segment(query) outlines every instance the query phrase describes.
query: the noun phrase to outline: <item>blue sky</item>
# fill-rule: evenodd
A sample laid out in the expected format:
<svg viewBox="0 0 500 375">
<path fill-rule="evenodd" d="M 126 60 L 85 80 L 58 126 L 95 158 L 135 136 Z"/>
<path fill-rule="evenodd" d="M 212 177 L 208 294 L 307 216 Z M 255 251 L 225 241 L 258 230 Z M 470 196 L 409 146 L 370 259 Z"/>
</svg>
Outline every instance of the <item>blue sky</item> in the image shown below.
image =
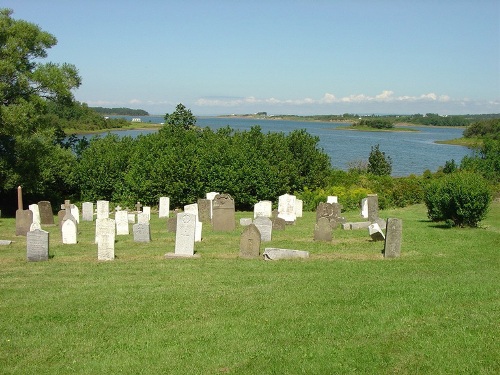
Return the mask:
<svg viewBox="0 0 500 375">
<path fill-rule="evenodd" d="M 255 0 L 249 1 L 227 0 L 139 1 L 119 0 L 3 0 L 0 6 L 14 9 L 13 17 L 35 23 L 58 38 L 58 44 L 48 51 L 47 61 L 75 64 L 82 78 L 82 86 L 74 92 L 76 99 L 92 106 L 141 108 L 153 114 L 171 113 L 181 102 L 196 115 L 266 112 L 273 114 L 428 113 L 451 114 L 484 113 L 500 113 L 500 0 L 330 0 Z"/>
</svg>

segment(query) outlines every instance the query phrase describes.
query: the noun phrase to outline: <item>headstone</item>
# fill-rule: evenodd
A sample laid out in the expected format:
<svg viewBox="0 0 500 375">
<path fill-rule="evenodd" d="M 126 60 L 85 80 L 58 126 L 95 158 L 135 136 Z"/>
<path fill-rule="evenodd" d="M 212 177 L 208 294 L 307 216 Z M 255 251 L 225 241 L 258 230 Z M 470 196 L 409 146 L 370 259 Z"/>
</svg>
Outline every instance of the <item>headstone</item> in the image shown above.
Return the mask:
<svg viewBox="0 0 500 375">
<path fill-rule="evenodd" d="M 177 225 L 177 214 L 173 214 L 175 215 L 173 217 L 169 217 L 167 221 L 167 232 L 176 233 Z"/>
<path fill-rule="evenodd" d="M 259 231 L 261 236 L 261 242 L 267 242 L 271 241 L 272 237 L 272 222 L 270 218 L 260 216 L 256 218 L 255 219 L 253 223 Z"/>
<path fill-rule="evenodd" d="M 116 211 L 115 213 L 116 231 L 116 235 L 129 235 L 129 229 L 128 212 L 124 210 L 120 210 L 122 211 Z"/>
<path fill-rule="evenodd" d="M 251 222 L 253 222 L 251 218 L 240 218 L 240 226 L 247 226 L 251 224 L 253 223 Z"/>
<path fill-rule="evenodd" d="M 367 228 L 372 224 L 368 221 L 364 222 L 352 222 L 351 225 L 351 230 L 367 229 Z"/>
<path fill-rule="evenodd" d="M 338 203 L 338 197 L 336 196 L 328 196 L 327 199 L 327 201 L 325 202 L 330 203 Z"/>
<path fill-rule="evenodd" d="M 41 224 L 41 220 L 39 208 L 38 204 L 32 204 L 30 205 L 29 206 L 29 210 L 32 211 L 33 215 L 33 218 L 32 223 Z"/>
<path fill-rule="evenodd" d="M 36 229 L 27 233 L 27 261 L 47 261 L 49 256 L 49 233 L 40 229 Z"/>
<path fill-rule="evenodd" d="M 169 217 L 170 203 L 170 198 L 168 197 L 160 197 L 159 202 L 159 218 L 167 218 Z"/>
<path fill-rule="evenodd" d="M 151 207 L 147 206 L 143 206 L 143 212 L 142 210 L 143 214 L 144 214 L 148 216 L 148 221 L 150 221 L 151 217 Z"/>
<path fill-rule="evenodd" d="M 368 220 L 372 223 L 376 222 L 378 218 L 378 209 L 379 211 L 378 204 L 378 195 L 376 194 L 368 194 L 367 198 L 368 204 Z"/>
<path fill-rule="evenodd" d="M 108 218 L 109 216 L 109 201 L 101 200 L 100 200 L 96 202 L 97 208 L 97 214 L 96 219 L 101 219 Z"/>
<path fill-rule="evenodd" d="M 137 202 L 135 206 L 136 210 L 136 212 L 141 212 L 142 204 L 139 202 Z"/>
<path fill-rule="evenodd" d="M 299 218 L 303 216 L 303 201 L 299 199 L 296 199 L 295 206 L 295 214 L 297 218 Z"/>
<path fill-rule="evenodd" d="M 363 198 L 361 201 L 361 216 L 366 219 L 368 219 L 368 200 L 367 198 Z"/>
<path fill-rule="evenodd" d="M 40 215 L 40 221 L 42 225 L 54 225 L 54 215 L 52 209 L 51 202 L 49 201 L 39 201 L 38 204 Z"/>
<path fill-rule="evenodd" d="M 70 209 L 71 213 L 76 221 L 78 225 L 80 221 L 80 214 L 79 209 L 76 205 L 72 204 L 71 203 Z"/>
<path fill-rule="evenodd" d="M 211 202 L 211 219 L 213 216 L 213 201 L 215 198 L 219 193 L 217 192 L 208 192 L 210 193 L 206 193 L 206 199 L 210 200 Z"/>
<path fill-rule="evenodd" d="M 75 221 L 70 218 L 66 218 L 66 215 L 64 220 L 63 218 L 61 230 L 62 230 L 62 243 L 65 244 L 76 244 L 77 242 L 77 228 L 76 221 Z"/>
<path fill-rule="evenodd" d="M 66 214 L 66 210 L 63 209 L 58 211 L 58 222 L 60 231 L 62 232 L 62 228 L 63 220 Z"/>
<path fill-rule="evenodd" d="M 176 255 L 187 256 L 194 256 L 195 229 L 196 231 L 196 216 L 192 214 L 188 213 L 179 213 L 177 216 L 177 225 L 175 245 L 175 249 L 174 251 Z"/>
<path fill-rule="evenodd" d="M 298 258 L 309 258 L 309 252 L 305 251 L 297 250 L 286 249 L 274 248 L 265 248 L 263 255 L 264 259 L 267 260 L 291 259 Z"/>
<path fill-rule="evenodd" d="M 377 223 L 372 223 L 368 228 L 369 234 L 373 241 L 384 241 L 385 239 L 385 237 L 380 227 Z"/>
<path fill-rule="evenodd" d="M 392 258 L 399 257 L 401 253 L 402 233 L 402 220 L 395 218 L 388 218 L 386 226 L 386 235 L 384 247 L 384 258 Z"/>
<path fill-rule="evenodd" d="M 254 224 L 249 224 L 244 230 L 240 238 L 240 257 L 245 258 L 254 258 L 259 257 L 260 253 L 261 235 L 258 229 Z M 268 217 L 267 220 L 271 220 Z"/>
<path fill-rule="evenodd" d="M 16 236 L 26 236 L 27 232 L 31 231 L 30 230 L 31 225 L 33 221 L 33 212 L 30 210 L 18 210 L 20 209 L 16 210 Z"/>
<path fill-rule="evenodd" d="M 213 201 L 213 210 L 212 225 L 214 231 L 221 231 L 226 232 L 235 230 L 236 226 L 235 211 L 235 206 L 233 198 L 228 194 L 218 194 Z"/>
<path fill-rule="evenodd" d="M 315 225 L 314 234 L 314 240 L 317 241 L 322 241 L 331 242 L 332 240 L 332 228 L 329 219 L 326 217 L 320 217 L 317 221 Z"/>
<path fill-rule="evenodd" d="M 185 205 L 184 208 L 184 212 L 187 213 L 194 215 L 195 217 L 196 226 L 195 231 L 195 242 L 200 242 L 202 239 L 202 224 L 199 220 L 198 213 L 198 205 L 199 204 L 195 203 L 193 204 Z"/>
<path fill-rule="evenodd" d="M 138 212 L 140 213 L 137 213 L 137 223 L 140 224 L 149 224 L 149 217 L 146 213 L 142 212 Z"/>
<path fill-rule="evenodd" d="M 295 206 L 296 198 L 294 195 L 284 194 L 279 197 L 278 206 L 278 216 L 284 219 L 287 224 L 296 222 Z"/>
<path fill-rule="evenodd" d="M 283 218 L 275 217 L 272 220 L 273 226 L 273 230 L 285 230 L 286 226 L 286 223 L 284 219 Z"/>
<path fill-rule="evenodd" d="M 128 221 L 129 223 L 134 224 L 135 224 L 136 220 L 136 216 L 135 213 L 128 213 L 127 215 Z"/>
<path fill-rule="evenodd" d="M 13 242 L 10 240 L 0 240 L 0 246 L 6 246 L 11 244 Z"/>
<path fill-rule="evenodd" d="M 86 221 L 91 222 L 94 220 L 94 206 L 93 202 L 83 202 L 82 205 L 82 221 Z"/>
<path fill-rule="evenodd" d="M 331 228 L 334 229 L 336 228 L 338 224 L 344 221 L 344 219 L 341 215 L 341 205 L 337 203 L 331 203 L 319 202 L 316 212 L 316 221 L 323 217 L 327 218 L 329 220 Z"/>
<path fill-rule="evenodd" d="M 116 224 L 114 219 L 108 218 L 99 219 L 99 224 L 101 228 L 99 235 L 97 239 L 98 253 L 98 260 L 113 260 L 115 257 L 114 251 L 115 249 L 115 237 L 116 229 L 115 231 Z"/>
<path fill-rule="evenodd" d="M 150 224 L 148 223 L 138 223 L 133 225 L 133 232 L 134 242 L 149 242 L 151 241 L 151 237 Z"/>
<path fill-rule="evenodd" d="M 256 218 L 260 216 L 265 217 L 271 218 L 272 216 L 272 202 L 267 200 L 263 201 L 261 201 L 257 202 L 254 206 L 254 218 Z"/>
<path fill-rule="evenodd" d="M 203 223 L 209 224 L 211 223 L 211 219 L 212 201 L 207 199 L 198 199 L 197 203 L 198 205 L 198 220 Z"/>
</svg>

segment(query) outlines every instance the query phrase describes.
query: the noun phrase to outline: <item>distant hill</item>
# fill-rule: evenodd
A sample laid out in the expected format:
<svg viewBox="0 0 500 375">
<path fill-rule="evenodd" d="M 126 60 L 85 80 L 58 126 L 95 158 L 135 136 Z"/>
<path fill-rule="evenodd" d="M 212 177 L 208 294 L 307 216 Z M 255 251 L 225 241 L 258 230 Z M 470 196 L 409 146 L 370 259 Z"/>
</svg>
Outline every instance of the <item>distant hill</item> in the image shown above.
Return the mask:
<svg viewBox="0 0 500 375">
<path fill-rule="evenodd" d="M 93 110 L 100 114 L 105 115 L 118 115 L 139 116 L 147 116 L 150 114 L 146 111 L 141 109 L 121 108 L 113 108 L 93 107 L 89 107 Z"/>
</svg>

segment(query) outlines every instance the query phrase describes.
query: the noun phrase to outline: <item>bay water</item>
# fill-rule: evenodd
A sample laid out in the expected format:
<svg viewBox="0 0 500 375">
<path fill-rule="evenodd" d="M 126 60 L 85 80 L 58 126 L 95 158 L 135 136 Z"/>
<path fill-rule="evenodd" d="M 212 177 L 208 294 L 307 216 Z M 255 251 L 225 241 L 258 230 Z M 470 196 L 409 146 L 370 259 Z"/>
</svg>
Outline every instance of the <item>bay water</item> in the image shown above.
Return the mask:
<svg viewBox="0 0 500 375">
<path fill-rule="evenodd" d="M 274 132 L 282 132 L 286 134 L 296 129 L 305 129 L 309 134 L 319 137 L 319 145 L 330 158 L 333 167 L 338 169 L 347 170 L 351 163 L 363 160 L 367 161 L 372 147 L 379 145 L 381 151 L 392 159 L 392 176 L 406 176 L 412 174 L 421 175 L 426 169 L 434 172 L 446 162 L 452 159 L 459 163 L 465 155 L 472 155 L 472 150 L 462 146 L 439 144 L 435 141 L 449 140 L 461 137 L 464 129 L 421 126 L 409 126 L 418 131 L 368 132 L 336 129 L 348 125 L 344 123 L 326 122 L 293 121 L 274 119 L 265 119 L 230 117 L 197 117 L 197 126 L 203 128 L 208 127 L 214 130 L 222 127 L 229 126 L 234 130 L 243 131 L 248 130 L 253 126 L 260 126 L 263 133 Z M 109 131 L 122 136 L 135 136 L 155 132 L 158 130 L 121 130 Z M 163 123 L 163 116 L 141 116 L 142 123 Z M 115 116 L 131 120 L 133 116 Z"/>
</svg>

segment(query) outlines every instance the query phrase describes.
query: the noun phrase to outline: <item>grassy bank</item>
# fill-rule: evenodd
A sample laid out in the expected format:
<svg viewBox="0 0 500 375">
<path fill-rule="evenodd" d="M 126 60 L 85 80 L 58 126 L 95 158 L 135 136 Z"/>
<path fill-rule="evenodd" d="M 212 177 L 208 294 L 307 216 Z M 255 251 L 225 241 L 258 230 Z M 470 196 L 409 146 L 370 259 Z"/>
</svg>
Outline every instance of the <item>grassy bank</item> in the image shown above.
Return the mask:
<svg viewBox="0 0 500 375">
<path fill-rule="evenodd" d="M 420 130 L 410 128 L 405 126 L 395 126 L 394 128 L 388 129 L 380 129 L 368 126 L 362 125 L 347 125 L 349 126 L 344 126 L 336 127 L 335 130 L 350 130 L 354 131 L 373 132 L 417 132 Z"/>
<path fill-rule="evenodd" d="M 446 229 L 427 220 L 424 205 L 381 212 L 381 216 L 403 218 L 402 258 L 384 261 L 381 254 L 383 243 L 370 241 L 367 231 L 335 231 L 332 243 L 313 242 L 314 213 L 309 213 L 282 232 L 274 231 L 272 241 L 260 247 L 281 247 L 310 251 L 311 259 L 292 261 L 243 260 L 238 258 L 240 227 L 232 233 L 214 233 L 208 224 L 203 229 L 204 239 L 194 247 L 202 258 L 189 260 L 164 260 L 163 255 L 174 250 L 174 233 L 166 233 L 164 220 L 152 217 L 152 242 L 148 244 L 133 243 L 132 236 L 117 236 L 114 262 L 98 262 L 93 223 L 82 222 L 79 228 L 79 244 L 62 246 L 58 227 L 49 227 L 51 259 L 47 262 L 26 263 L 26 238 L 13 236 L 15 224 L 13 219 L 0 219 L 0 239 L 12 239 L 16 242 L 0 249 L 0 374 L 82 374 L 103 373 L 152 374 L 317 374 L 356 373 L 495 374 L 500 372 L 500 294 L 498 286 L 500 281 L 500 204 L 496 202 L 480 229 Z M 358 211 L 346 214 L 348 220 L 359 220 Z M 251 217 L 250 213 L 239 212 L 236 217 Z"/>
<path fill-rule="evenodd" d="M 483 144 L 483 140 L 479 138 L 469 138 L 461 137 L 463 138 L 458 138 L 450 140 L 438 141 L 435 142 L 441 144 L 457 145 L 472 148 L 479 148 Z"/>
</svg>

